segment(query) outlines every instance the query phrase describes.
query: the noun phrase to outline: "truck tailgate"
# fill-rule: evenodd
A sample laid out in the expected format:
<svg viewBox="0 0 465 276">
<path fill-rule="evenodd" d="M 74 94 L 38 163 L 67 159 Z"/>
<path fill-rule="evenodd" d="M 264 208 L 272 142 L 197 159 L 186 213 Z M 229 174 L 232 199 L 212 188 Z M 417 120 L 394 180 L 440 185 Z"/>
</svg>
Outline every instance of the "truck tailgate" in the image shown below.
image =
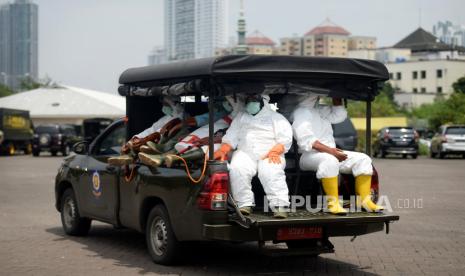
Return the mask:
<svg viewBox="0 0 465 276">
<path fill-rule="evenodd" d="M 316 224 L 321 225 L 339 223 L 354 223 L 358 224 L 361 223 L 384 222 L 396 221 L 399 220 L 399 216 L 395 215 L 390 215 L 382 213 L 371 213 L 361 212 L 349 213 L 344 216 L 334 215 L 321 212 L 314 213 L 302 210 L 290 213 L 287 219 L 276 219 L 271 216 L 271 213 L 255 212 L 249 216 L 255 226 L 274 226 L 297 225 L 303 225 Z"/>
</svg>

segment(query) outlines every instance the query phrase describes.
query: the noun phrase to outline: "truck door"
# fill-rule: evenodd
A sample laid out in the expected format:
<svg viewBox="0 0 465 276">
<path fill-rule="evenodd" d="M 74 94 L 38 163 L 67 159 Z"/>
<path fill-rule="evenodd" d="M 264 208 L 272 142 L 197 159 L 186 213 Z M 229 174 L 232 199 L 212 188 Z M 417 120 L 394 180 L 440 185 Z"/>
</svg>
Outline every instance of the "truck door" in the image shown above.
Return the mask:
<svg viewBox="0 0 465 276">
<path fill-rule="evenodd" d="M 93 217 L 109 222 L 116 223 L 116 209 L 118 197 L 119 173 L 120 169 L 116 167 L 107 165 L 107 158 L 119 155 L 121 147 L 125 141 L 126 135 L 126 127 L 122 122 L 112 126 L 96 139 L 91 148 L 88 157 L 86 177 L 84 179 L 88 184 L 82 183 L 81 189 L 85 197 L 86 212 Z"/>
</svg>

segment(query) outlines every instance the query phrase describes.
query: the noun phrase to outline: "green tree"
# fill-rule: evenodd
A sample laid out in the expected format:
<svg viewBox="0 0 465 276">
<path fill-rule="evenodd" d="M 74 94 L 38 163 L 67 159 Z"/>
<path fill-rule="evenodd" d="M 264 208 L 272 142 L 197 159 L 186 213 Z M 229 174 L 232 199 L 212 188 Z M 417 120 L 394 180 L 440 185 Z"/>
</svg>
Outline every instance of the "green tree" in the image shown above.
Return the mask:
<svg viewBox="0 0 465 276">
<path fill-rule="evenodd" d="M 457 81 L 452 84 L 452 86 L 455 92 L 460 93 L 461 93 L 465 94 L 465 76 L 460 78 Z"/>
<path fill-rule="evenodd" d="M 58 87 L 58 85 L 52 81 L 49 77 L 47 77 L 43 80 L 37 81 L 32 78 L 28 76 L 28 77 L 23 78 L 21 79 L 20 88 L 21 91 L 26 91 L 35 89 L 43 87 L 54 87 L 52 88 Z"/>
<path fill-rule="evenodd" d="M 8 87 L 2 84 L 0 84 L 0 97 L 3 97 L 8 96 L 13 94 L 13 91 Z"/>
<path fill-rule="evenodd" d="M 402 114 L 402 112 L 394 101 L 394 90 L 389 83 L 385 83 L 379 94 L 372 103 L 372 117 L 385 117 L 398 115 Z M 366 102 L 354 101 L 350 101 L 347 108 L 350 117 L 365 117 L 366 113 Z"/>
</svg>

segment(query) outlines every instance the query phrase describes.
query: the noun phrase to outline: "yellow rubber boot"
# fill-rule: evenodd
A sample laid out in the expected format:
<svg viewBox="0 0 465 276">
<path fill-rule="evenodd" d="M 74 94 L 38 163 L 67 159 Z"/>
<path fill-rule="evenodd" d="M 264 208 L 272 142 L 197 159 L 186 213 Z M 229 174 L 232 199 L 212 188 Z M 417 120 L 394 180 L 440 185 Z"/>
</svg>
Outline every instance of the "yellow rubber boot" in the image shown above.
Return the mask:
<svg viewBox="0 0 465 276">
<path fill-rule="evenodd" d="M 384 210 L 384 208 L 383 207 L 376 204 L 371 200 L 371 175 L 360 175 L 355 178 L 355 190 L 356 194 L 358 197 L 357 203 L 357 207 L 363 207 L 366 211 L 371 212 L 380 212 Z"/>
<path fill-rule="evenodd" d="M 348 212 L 343 208 L 342 208 L 338 198 L 338 177 L 336 176 L 337 177 L 326 178 L 322 178 L 322 183 L 323 189 L 327 197 L 328 207 L 329 212 L 333 214 L 340 215 L 344 215 Z"/>
</svg>

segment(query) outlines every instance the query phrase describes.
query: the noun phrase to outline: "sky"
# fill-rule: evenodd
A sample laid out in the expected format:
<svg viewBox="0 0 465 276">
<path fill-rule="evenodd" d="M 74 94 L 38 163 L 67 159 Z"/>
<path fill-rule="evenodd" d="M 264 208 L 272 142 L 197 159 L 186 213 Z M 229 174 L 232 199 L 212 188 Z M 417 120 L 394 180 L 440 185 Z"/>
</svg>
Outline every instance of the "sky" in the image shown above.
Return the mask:
<svg viewBox="0 0 465 276">
<path fill-rule="evenodd" d="M 59 83 L 112 93 L 117 93 L 119 75 L 127 68 L 147 65 L 147 57 L 153 47 L 164 43 L 163 22 L 163 0 L 82 0 L 76 1 L 66 0 L 31 0 L 39 5 L 39 73 L 42 78 L 46 76 Z M 420 26 L 432 32 L 432 26 L 439 20 L 449 20 L 456 24 L 465 25 L 465 0 L 319 0 L 244 0 L 247 32 L 258 30 L 277 42 L 283 37 L 303 34 L 329 17 L 332 21 L 346 29 L 354 35 L 377 36 L 379 46 L 391 46 Z M 230 6 L 229 12 L 230 34 L 235 34 L 240 0 L 229 0 Z M 0 0 L 2 4 L 7 1 Z"/>
</svg>

